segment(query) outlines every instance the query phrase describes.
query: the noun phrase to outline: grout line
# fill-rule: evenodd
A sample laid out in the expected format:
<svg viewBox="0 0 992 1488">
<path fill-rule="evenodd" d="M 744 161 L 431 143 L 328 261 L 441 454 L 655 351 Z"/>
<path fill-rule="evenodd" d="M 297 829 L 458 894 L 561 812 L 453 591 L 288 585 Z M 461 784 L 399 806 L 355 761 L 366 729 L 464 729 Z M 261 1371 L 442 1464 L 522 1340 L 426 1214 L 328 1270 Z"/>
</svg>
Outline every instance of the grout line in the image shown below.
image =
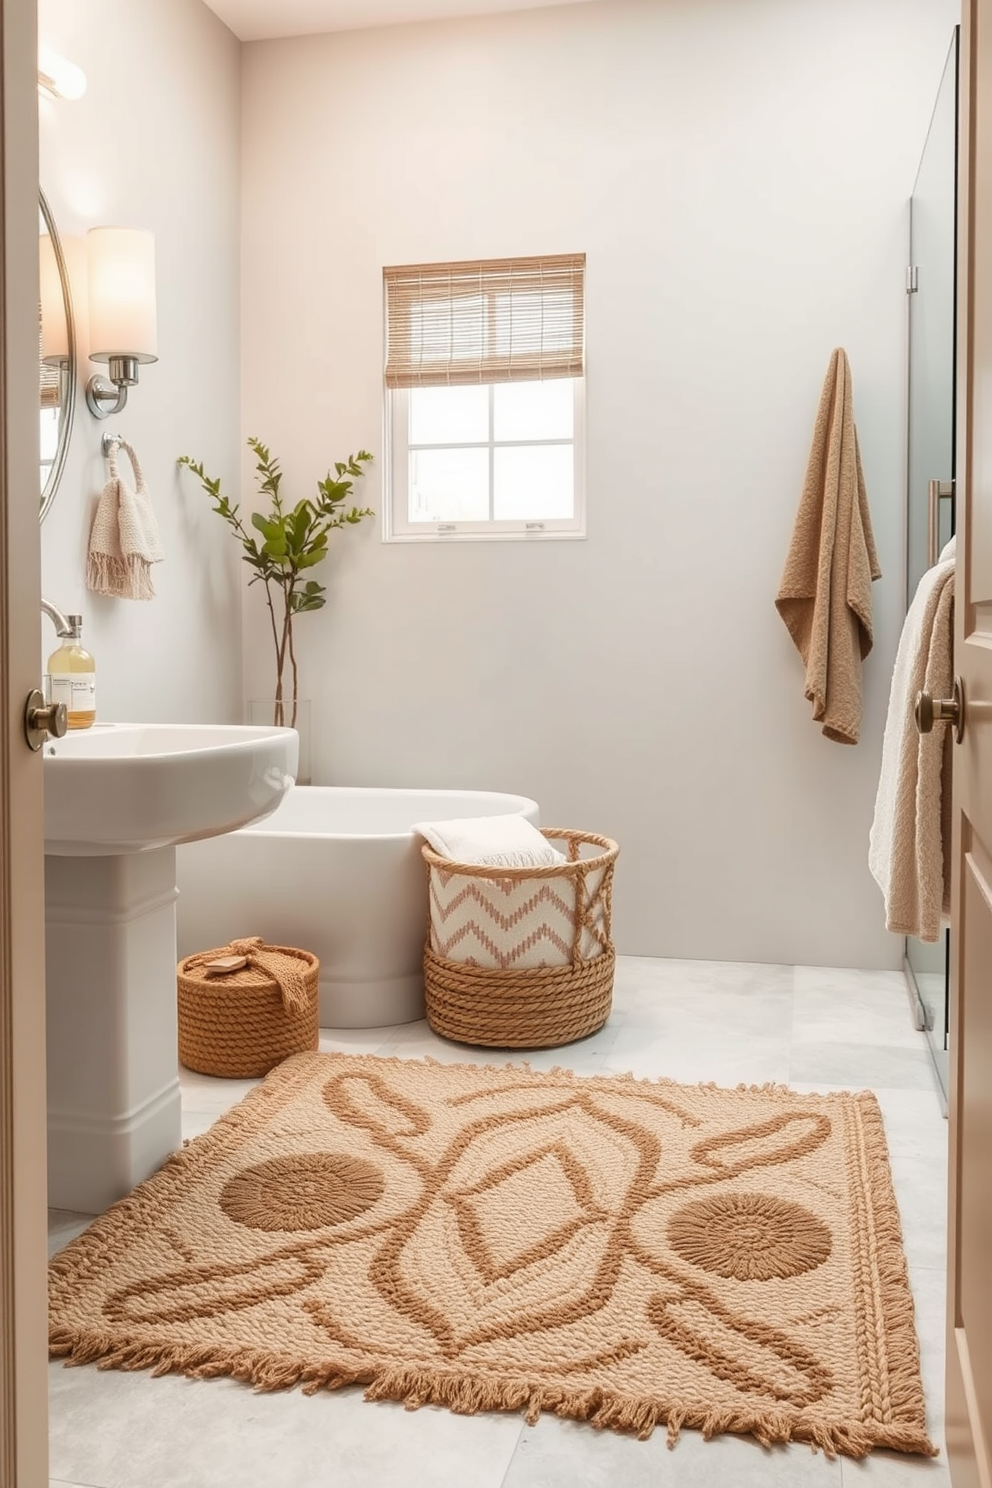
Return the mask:
<svg viewBox="0 0 992 1488">
<path fill-rule="evenodd" d="M 500 1481 L 500 1488 L 506 1488 L 511 1471 L 521 1445 L 524 1432 L 527 1423 L 521 1418 L 520 1427 L 515 1444 L 508 1460 L 506 1469 Z"/>
</svg>

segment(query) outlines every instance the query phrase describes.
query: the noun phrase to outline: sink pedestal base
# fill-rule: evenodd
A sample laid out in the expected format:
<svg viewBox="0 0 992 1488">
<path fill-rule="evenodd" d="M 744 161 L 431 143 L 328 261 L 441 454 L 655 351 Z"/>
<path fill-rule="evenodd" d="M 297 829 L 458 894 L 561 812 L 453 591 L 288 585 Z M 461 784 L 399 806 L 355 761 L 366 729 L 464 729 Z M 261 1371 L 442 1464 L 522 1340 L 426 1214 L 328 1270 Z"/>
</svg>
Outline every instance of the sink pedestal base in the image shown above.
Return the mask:
<svg viewBox="0 0 992 1488">
<path fill-rule="evenodd" d="M 49 1204 L 54 1207 L 99 1214 L 155 1170 L 181 1145 L 181 1101 L 178 1077 L 176 990 L 176 854 L 173 846 L 113 856 L 45 856 Z"/>
</svg>

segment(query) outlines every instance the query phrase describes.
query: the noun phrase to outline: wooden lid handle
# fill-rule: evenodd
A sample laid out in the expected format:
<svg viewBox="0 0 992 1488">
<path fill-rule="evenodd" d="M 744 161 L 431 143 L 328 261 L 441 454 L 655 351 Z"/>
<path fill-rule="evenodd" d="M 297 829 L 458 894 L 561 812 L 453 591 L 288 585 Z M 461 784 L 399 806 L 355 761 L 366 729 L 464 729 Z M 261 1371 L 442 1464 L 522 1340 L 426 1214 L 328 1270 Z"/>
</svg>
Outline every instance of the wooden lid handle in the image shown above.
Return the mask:
<svg viewBox="0 0 992 1488">
<path fill-rule="evenodd" d="M 248 965 L 248 957 L 236 955 L 219 957 L 205 963 L 202 968 L 203 972 L 208 976 L 231 973 L 244 968 Z"/>
</svg>

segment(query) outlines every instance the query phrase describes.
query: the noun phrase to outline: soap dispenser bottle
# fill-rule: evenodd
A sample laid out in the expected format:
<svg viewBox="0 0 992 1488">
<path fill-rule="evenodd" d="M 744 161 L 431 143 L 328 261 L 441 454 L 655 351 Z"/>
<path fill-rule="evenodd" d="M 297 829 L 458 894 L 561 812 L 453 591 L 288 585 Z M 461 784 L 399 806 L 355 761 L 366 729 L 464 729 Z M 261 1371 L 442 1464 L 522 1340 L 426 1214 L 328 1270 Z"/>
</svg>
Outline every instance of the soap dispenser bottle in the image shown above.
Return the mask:
<svg viewBox="0 0 992 1488">
<path fill-rule="evenodd" d="M 70 614 L 67 618 L 70 628 L 70 633 L 48 660 L 49 686 L 49 701 L 54 704 L 66 703 L 69 729 L 81 729 L 90 727 L 96 719 L 95 698 L 95 660 L 81 645 L 82 616 Z"/>
</svg>

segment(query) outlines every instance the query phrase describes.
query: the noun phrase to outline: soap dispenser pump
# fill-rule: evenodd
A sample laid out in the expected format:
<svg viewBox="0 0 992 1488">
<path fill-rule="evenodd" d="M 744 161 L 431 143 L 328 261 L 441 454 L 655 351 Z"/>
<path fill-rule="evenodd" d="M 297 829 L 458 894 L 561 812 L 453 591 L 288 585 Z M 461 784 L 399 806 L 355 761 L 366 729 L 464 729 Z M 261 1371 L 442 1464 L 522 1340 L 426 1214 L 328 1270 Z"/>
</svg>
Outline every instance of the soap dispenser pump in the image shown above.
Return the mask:
<svg viewBox="0 0 992 1488">
<path fill-rule="evenodd" d="M 91 727 L 96 718 L 95 697 L 95 660 L 81 644 L 82 619 L 81 615 L 68 615 L 67 619 L 71 631 L 48 661 L 48 680 L 49 702 L 53 704 L 66 703 L 69 730 Z"/>
</svg>

